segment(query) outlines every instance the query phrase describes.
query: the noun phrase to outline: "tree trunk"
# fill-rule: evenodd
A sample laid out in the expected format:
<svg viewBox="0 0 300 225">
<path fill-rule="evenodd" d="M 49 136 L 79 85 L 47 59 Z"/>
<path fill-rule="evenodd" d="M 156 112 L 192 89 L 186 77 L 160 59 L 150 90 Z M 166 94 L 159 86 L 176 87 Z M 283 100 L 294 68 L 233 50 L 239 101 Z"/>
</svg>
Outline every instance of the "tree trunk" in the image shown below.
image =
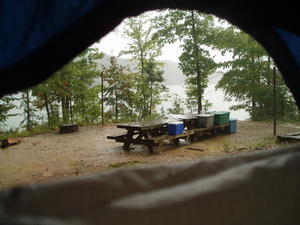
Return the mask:
<svg viewBox="0 0 300 225">
<path fill-rule="evenodd" d="M 152 108 L 153 94 L 153 84 L 151 81 L 150 90 L 150 101 L 149 114 L 151 117 L 152 113 Z"/>
<path fill-rule="evenodd" d="M 50 113 L 48 99 L 46 92 L 44 95 L 45 105 L 46 110 L 47 114 L 47 117 L 48 125 L 50 128 L 51 123 L 50 122 Z"/>
<path fill-rule="evenodd" d="M 69 109 L 70 113 L 71 123 L 73 123 L 73 110 L 72 101 L 70 97 L 68 98 L 69 104 Z"/>
<path fill-rule="evenodd" d="M 118 121 L 118 97 L 116 93 L 115 95 L 115 112 L 116 124 Z"/>
<path fill-rule="evenodd" d="M 269 54 L 268 56 L 268 70 L 270 74 L 271 75 L 272 74 L 271 63 L 271 59 Z M 270 77 L 268 76 L 267 75 L 268 80 L 267 78 L 267 83 L 269 87 L 271 86 L 271 76 Z"/>
<path fill-rule="evenodd" d="M 202 110 L 202 96 L 201 79 L 201 75 L 199 65 L 199 54 L 198 43 L 196 34 L 195 23 L 195 18 L 194 11 L 193 9 L 191 13 L 192 23 L 192 33 L 194 44 L 194 50 L 196 62 L 196 71 L 197 93 L 197 99 L 198 113 L 200 114 Z"/>
<path fill-rule="evenodd" d="M 30 104 L 29 90 L 27 88 L 26 93 L 26 110 L 27 122 L 26 129 L 29 130 L 32 128 L 31 119 Z"/>
<path fill-rule="evenodd" d="M 142 86 L 143 92 L 143 99 L 142 114 L 142 118 L 144 118 L 146 116 L 147 112 L 147 108 L 146 93 L 145 88 L 146 90 L 146 85 L 144 81 Z M 140 54 L 141 71 L 141 75 L 144 80 L 144 54 L 143 47 L 141 43 L 141 40 L 138 41 L 138 42 Z"/>
<path fill-rule="evenodd" d="M 101 76 L 101 123 L 103 127 L 104 125 L 104 74 L 102 71 Z"/>
<path fill-rule="evenodd" d="M 143 103 L 142 118 L 145 118 L 147 113 L 147 104 L 146 91 L 146 87 L 145 80 L 147 80 L 143 78 L 145 78 L 144 75 L 144 57 L 142 49 L 141 51 L 141 73 L 142 77 L 144 80 L 142 87 L 143 89 Z"/>
<path fill-rule="evenodd" d="M 85 123 L 87 123 L 88 125 L 89 121 L 89 116 L 87 110 L 86 112 L 85 101 L 81 98 L 80 100 L 81 110 L 80 110 L 82 115 L 83 115 Z"/>
<path fill-rule="evenodd" d="M 62 114 L 64 124 L 65 123 L 68 123 L 69 121 L 69 119 L 68 106 L 66 97 L 61 97 Z"/>
<path fill-rule="evenodd" d="M 256 120 L 257 119 L 256 112 L 256 104 L 254 98 L 255 97 L 252 97 L 251 104 L 251 118 L 252 120 Z"/>
</svg>

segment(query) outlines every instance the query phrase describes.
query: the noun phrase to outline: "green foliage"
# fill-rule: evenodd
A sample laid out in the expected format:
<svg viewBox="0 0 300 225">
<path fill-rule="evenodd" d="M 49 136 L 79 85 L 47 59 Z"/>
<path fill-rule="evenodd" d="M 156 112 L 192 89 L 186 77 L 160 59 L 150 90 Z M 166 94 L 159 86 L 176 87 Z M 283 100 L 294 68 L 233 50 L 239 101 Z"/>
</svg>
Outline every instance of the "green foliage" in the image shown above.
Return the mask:
<svg viewBox="0 0 300 225">
<path fill-rule="evenodd" d="M 263 149 L 270 148 L 276 144 L 276 140 L 278 140 L 274 137 L 269 137 L 271 138 L 266 138 L 259 140 L 254 143 L 253 143 L 248 147 L 251 149 L 259 150 Z"/>
<path fill-rule="evenodd" d="M 166 91 L 168 89 L 161 83 L 164 81 L 163 74 L 164 70 L 161 70 L 163 64 L 155 61 L 154 58 L 150 58 L 147 62 L 146 60 L 144 72 L 145 70 L 144 86 L 142 90 L 144 93 L 144 112 L 150 116 L 154 113 L 155 113 L 155 109 L 157 105 L 158 105 L 163 101 L 160 97 L 161 93 Z"/>
<path fill-rule="evenodd" d="M 208 112 L 212 106 L 212 103 L 207 100 L 204 100 L 203 109 L 204 112 Z"/>
<path fill-rule="evenodd" d="M 32 129 L 36 124 L 37 126 L 37 121 L 39 118 L 40 117 L 36 114 L 37 110 L 36 107 L 33 106 L 33 101 L 31 91 L 30 89 L 26 89 L 26 90 L 20 92 L 21 96 L 19 99 L 21 103 L 19 108 L 22 110 L 22 113 L 19 115 L 23 116 L 23 120 L 21 121 L 21 125 L 28 131 Z"/>
<path fill-rule="evenodd" d="M 127 18 L 124 22 L 125 23 L 125 27 L 122 33 L 124 37 L 129 39 L 129 44 L 125 50 L 121 51 L 119 55 L 129 55 L 133 57 L 133 59 L 138 60 L 139 64 L 139 70 L 142 71 L 143 69 L 143 64 L 145 59 L 154 58 L 161 55 L 162 44 L 158 37 L 155 33 L 155 30 L 152 22 L 148 14 L 143 14 L 136 17 Z"/>
<path fill-rule="evenodd" d="M 8 138 L 22 137 L 26 137 L 41 134 L 46 133 L 54 129 L 49 129 L 48 125 L 44 124 L 37 124 L 34 126 L 29 130 L 11 129 L 7 131 L 3 132 L 0 132 L 0 140 L 2 140 Z"/>
<path fill-rule="evenodd" d="M 224 140 L 222 144 L 223 145 L 223 149 L 224 153 L 229 153 L 233 151 L 238 149 L 238 146 L 230 141 L 231 140 Z"/>
<path fill-rule="evenodd" d="M 265 50 L 251 37 L 243 32 L 238 30 L 233 27 L 230 27 L 222 31 L 218 34 L 224 38 L 218 44 L 218 48 L 222 49 L 223 53 L 230 52 L 233 54 L 233 59 L 222 64 L 222 66 L 228 70 L 219 82 L 216 88 L 222 88 L 226 95 L 227 100 L 234 100 L 242 102 L 230 108 L 233 110 L 244 109 L 250 114 L 252 120 L 262 120 L 271 119 L 273 114 L 273 67 L 275 66 Z M 293 118 L 297 118 L 298 112 L 294 101 L 291 94 L 285 84 L 281 76 L 277 72 L 276 76 L 277 82 L 276 90 L 277 94 L 277 111 L 278 119 L 283 120 Z"/>
<path fill-rule="evenodd" d="M 183 105 L 184 105 L 182 100 L 176 93 L 172 100 L 172 104 L 171 108 L 168 109 L 168 113 L 171 114 L 184 114 L 184 110 Z"/>
<path fill-rule="evenodd" d="M 36 86 L 32 88 L 32 94 L 35 98 L 33 102 L 33 106 L 39 111 L 46 110 L 48 126 L 50 127 L 54 127 L 59 123 L 60 119 L 60 103 L 55 80 L 55 77 L 50 77 L 47 81 Z"/>
<path fill-rule="evenodd" d="M 106 85 L 104 89 L 105 103 L 108 109 L 106 113 L 107 117 L 106 118 L 110 119 L 114 118 L 114 121 L 117 122 L 124 119 L 129 117 L 132 119 L 134 116 L 134 112 L 133 110 L 135 106 L 136 98 L 135 94 L 136 90 L 134 84 L 134 78 L 135 74 L 130 73 L 129 69 L 123 66 L 118 65 L 115 57 L 110 57 L 110 65 L 107 67 L 103 67 L 104 79 Z"/>
<path fill-rule="evenodd" d="M 47 113 L 48 124 L 50 127 L 54 125 L 54 126 L 62 122 L 67 123 L 75 121 L 79 123 L 95 123 L 99 122 L 100 108 L 100 100 L 98 96 L 100 87 L 95 84 L 95 79 L 98 77 L 99 73 L 97 66 L 97 60 L 103 56 L 103 54 L 98 53 L 96 49 L 89 48 L 82 53 L 58 71 L 44 83 L 33 88 L 32 93 L 36 99 L 34 103 L 38 109 L 45 109 Z"/>
<path fill-rule="evenodd" d="M 229 153 L 231 151 L 232 147 L 231 148 L 231 143 L 227 141 L 224 141 L 223 144 L 223 150 L 225 153 Z"/>
<path fill-rule="evenodd" d="M 5 96 L 1 98 L 0 99 L 0 130 L 5 123 L 7 119 L 11 116 L 13 116 L 14 115 L 8 112 L 16 106 L 13 103 L 13 101 L 16 99 L 11 96 Z"/>
</svg>

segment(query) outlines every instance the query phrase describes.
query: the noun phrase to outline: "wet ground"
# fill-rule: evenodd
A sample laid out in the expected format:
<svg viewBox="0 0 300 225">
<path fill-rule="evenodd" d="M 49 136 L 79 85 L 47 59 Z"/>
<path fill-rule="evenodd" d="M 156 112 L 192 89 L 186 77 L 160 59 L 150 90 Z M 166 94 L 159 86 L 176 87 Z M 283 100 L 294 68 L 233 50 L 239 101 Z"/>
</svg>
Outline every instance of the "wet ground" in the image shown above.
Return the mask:
<svg viewBox="0 0 300 225">
<path fill-rule="evenodd" d="M 38 183 L 67 177 L 99 172 L 122 167 L 141 166 L 147 164 L 167 163 L 172 164 L 185 161 L 233 155 L 249 152 L 267 150 L 272 150 L 279 145 L 274 143 L 272 123 L 250 122 L 238 121 L 238 133 L 222 135 L 207 138 L 198 142 L 187 145 L 183 144 L 177 147 L 173 145 L 167 144 L 163 146 L 154 154 L 150 154 L 145 146 L 133 146 L 130 152 L 124 152 L 122 148 L 122 144 L 106 138 L 109 135 L 114 135 L 123 133 L 125 131 L 114 126 L 102 126 L 80 127 L 79 133 L 67 134 L 50 133 L 23 138 L 20 144 L 0 150 L 0 189 L 3 189 L 21 184 Z M 280 124 L 277 128 L 277 133 L 280 134 L 299 131 L 300 127 L 297 127 L 290 124 Z"/>
</svg>

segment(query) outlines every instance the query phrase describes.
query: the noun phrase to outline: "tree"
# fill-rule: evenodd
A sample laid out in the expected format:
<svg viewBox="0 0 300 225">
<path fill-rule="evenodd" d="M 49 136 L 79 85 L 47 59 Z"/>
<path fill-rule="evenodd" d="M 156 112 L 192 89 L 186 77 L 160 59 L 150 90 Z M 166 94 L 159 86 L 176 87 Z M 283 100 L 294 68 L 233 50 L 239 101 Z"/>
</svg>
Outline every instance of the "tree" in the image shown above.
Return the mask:
<svg viewBox="0 0 300 225">
<path fill-rule="evenodd" d="M 188 98 L 192 98 L 191 102 L 196 99 L 197 109 L 198 113 L 200 113 L 202 109 L 203 99 L 203 94 L 204 90 L 207 86 L 207 79 L 208 75 L 214 72 L 217 67 L 217 65 L 212 58 L 208 49 L 214 41 L 214 34 L 215 30 L 214 23 L 214 16 L 201 14 L 193 10 L 192 11 L 172 10 L 168 10 L 164 12 L 157 18 L 156 27 L 158 29 L 157 36 L 162 36 L 165 40 L 167 42 L 171 43 L 179 39 L 182 43 L 180 47 L 184 50 L 179 58 L 180 62 L 179 65 L 184 74 L 187 76 L 186 82 L 187 88 L 187 94 Z"/>
<path fill-rule="evenodd" d="M 100 86 L 95 84 L 95 79 L 99 76 L 99 72 L 97 66 L 97 59 L 102 58 L 104 54 L 98 53 L 96 49 L 89 48 L 83 52 L 60 70 L 54 74 L 54 79 L 53 81 L 56 85 L 55 92 L 61 103 L 61 109 L 63 121 L 66 123 L 71 121 L 72 122 L 75 120 L 81 122 L 89 123 L 95 121 L 97 121 L 100 114 L 100 102 L 98 95 Z"/>
<path fill-rule="evenodd" d="M 100 91 L 100 85 L 96 85 L 96 79 L 99 75 L 99 71 L 97 61 L 98 59 L 103 57 L 103 54 L 92 48 L 88 48 L 54 74 L 45 82 L 33 88 L 32 92 L 36 99 L 34 104 L 40 109 L 45 109 L 47 113 L 48 123 L 49 127 L 57 124 L 62 117 L 62 122 L 67 123 L 76 121 L 80 123 L 94 123 L 99 122 L 99 118 L 101 110 L 100 105 L 100 100 L 98 94 Z"/>
<path fill-rule="evenodd" d="M 15 104 L 14 106 L 13 101 L 16 99 L 9 95 L 6 96 L 0 98 L 0 129 L 2 128 L 6 121 L 9 117 L 15 115 L 10 113 L 10 110 L 14 108 Z"/>
<path fill-rule="evenodd" d="M 20 108 L 24 111 L 22 113 L 24 117 L 24 118 L 21 123 L 21 124 L 25 124 L 25 127 L 27 131 L 31 130 L 35 124 L 36 123 L 35 120 L 36 115 L 35 114 L 36 110 L 32 103 L 31 89 L 27 89 L 25 90 L 20 92 L 21 96 L 19 99 L 21 102 Z"/>
<path fill-rule="evenodd" d="M 184 110 L 183 105 L 184 105 L 182 100 L 176 93 L 172 100 L 172 104 L 171 108 L 168 109 L 168 113 L 171 114 L 184 114 Z"/>
<path fill-rule="evenodd" d="M 132 117 L 133 109 L 134 105 L 133 101 L 134 91 L 134 79 L 133 74 L 129 72 L 128 68 L 125 67 L 118 64 L 115 57 L 111 57 L 109 66 L 103 68 L 103 75 L 106 85 L 104 89 L 105 103 L 114 116 L 116 122 L 121 118 L 125 118 L 128 116 Z"/>
<path fill-rule="evenodd" d="M 139 16 L 134 18 L 128 18 L 125 22 L 125 28 L 123 31 L 123 36 L 131 41 L 129 43 L 127 49 L 121 51 L 119 55 L 131 55 L 134 60 L 137 60 L 138 64 L 137 68 L 140 73 L 136 79 L 138 83 L 138 94 L 140 94 L 141 98 L 138 102 L 140 103 L 141 111 L 141 117 L 144 118 L 152 114 L 154 100 L 153 92 L 153 83 L 163 82 L 161 78 L 158 82 L 159 73 L 155 62 L 155 58 L 161 54 L 162 43 L 159 40 L 155 34 L 155 30 L 148 14 L 143 14 Z M 151 93 L 149 100 L 149 92 Z"/>
<path fill-rule="evenodd" d="M 160 96 L 162 92 L 166 91 L 166 88 L 162 83 L 164 80 L 163 76 L 162 76 L 164 72 L 165 71 L 161 70 L 162 64 L 157 62 L 152 58 L 149 59 L 151 60 L 146 61 L 145 70 L 146 78 L 144 82 L 148 87 L 148 89 L 143 90 L 146 92 L 145 95 L 146 103 L 148 103 L 148 107 L 146 107 L 146 112 L 148 112 L 148 116 L 152 116 L 152 113 L 157 105 L 161 103 L 161 101 Z"/>
<path fill-rule="evenodd" d="M 59 121 L 59 107 L 60 102 L 58 101 L 59 97 L 59 96 L 56 95 L 56 84 L 55 79 L 56 78 L 52 77 L 46 81 L 40 84 L 39 84 L 32 88 L 32 94 L 35 98 L 33 102 L 33 105 L 39 110 L 46 110 L 47 120 L 48 127 L 52 127 L 56 126 Z"/>
<path fill-rule="evenodd" d="M 223 89 L 228 100 L 234 99 L 243 103 L 240 103 L 230 108 L 235 110 L 240 109 L 244 109 L 249 113 L 252 120 L 263 120 L 272 118 L 273 112 L 273 67 L 275 66 L 265 50 L 250 36 L 234 27 L 230 27 L 220 31 L 219 36 L 218 48 L 222 49 L 223 53 L 230 52 L 233 54 L 233 59 L 223 63 L 222 66 L 228 70 L 219 82 L 216 88 L 221 88 Z M 281 76 L 277 73 L 277 114 L 279 119 L 289 119 L 294 118 L 298 113 L 293 99 Z"/>
</svg>

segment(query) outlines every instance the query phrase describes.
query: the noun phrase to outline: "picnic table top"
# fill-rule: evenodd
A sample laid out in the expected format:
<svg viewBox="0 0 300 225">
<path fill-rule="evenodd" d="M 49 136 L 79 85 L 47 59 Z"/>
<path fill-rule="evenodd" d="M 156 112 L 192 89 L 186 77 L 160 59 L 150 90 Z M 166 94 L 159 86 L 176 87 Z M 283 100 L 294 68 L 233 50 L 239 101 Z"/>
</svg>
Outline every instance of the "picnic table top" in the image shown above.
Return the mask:
<svg viewBox="0 0 300 225">
<path fill-rule="evenodd" d="M 118 128 L 123 128 L 127 129 L 140 130 L 155 129 L 153 128 L 161 127 L 166 125 L 170 122 L 174 122 L 188 120 L 196 119 L 197 117 L 197 115 L 170 115 L 172 116 L 167 116 L 163 118 L 149 121 L 133 122 L 126 123 L 122 123 L 117 125 Z"/>
<path fill-rule="evenodd" d="M 201 117 L 209 117 L 213 116 L 213 114 L 203 113 L 199 114 L 174 114 L 166 116 L 165 118 L 171 118 L 175 119 L 173 118 L 180 120 L 191 120 L 196 119 L 200 116 Z"/>
<path fill-rule="evenodd" d="M 178 121 L 179 120 L 169 119 L 158 119 L 149 121 L 134 122 L 118 124 L 117 127 L 119 128 L 134 129 L 139 130 L 143 130 L 150 129 L 163 126 L 170 122 Z"/>
</svg>

